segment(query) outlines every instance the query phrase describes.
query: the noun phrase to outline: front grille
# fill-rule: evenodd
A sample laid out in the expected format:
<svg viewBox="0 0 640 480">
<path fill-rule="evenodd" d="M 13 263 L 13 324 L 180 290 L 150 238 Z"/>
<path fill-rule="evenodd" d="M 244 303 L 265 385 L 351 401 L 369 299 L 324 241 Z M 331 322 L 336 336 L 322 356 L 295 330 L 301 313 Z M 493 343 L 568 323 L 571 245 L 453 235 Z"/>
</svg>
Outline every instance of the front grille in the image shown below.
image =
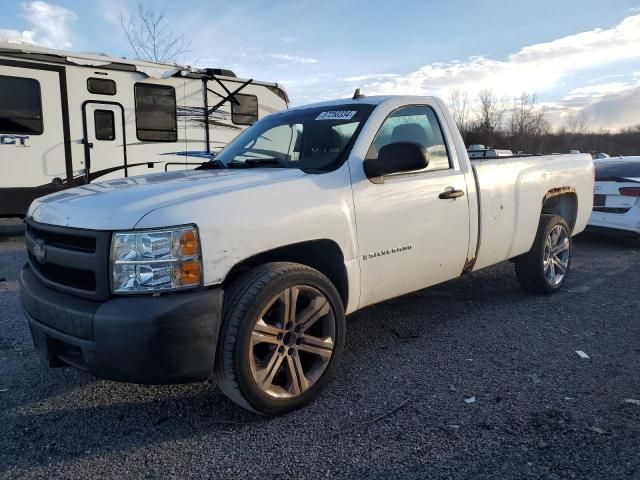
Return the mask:
<svg viewBox="0 0 640 480">
<path fill-rule="evenodd" d="M 605 213 L 622 214 L 626 214 L 630 209 L 631 208 L 610 207 L 593 207 L 593 211 Z"/>
<path fill-rule="evenodd" d="M 111 233 L 102 231 L 80 229 L 43 224 L 28 219 L 25 236 L 30 265 L 37 276 L 49 287 L 84 298 L 99 300 L 107 300 L 110 296 L 108 265 Z"/>
<path fill-rule="evenodd" d="M 95 273 L 90 271 L 58 265 L 50 263 L 41 264 L 32 254 L 29 254 L 30 265 L 41 275 L 53 282 L 71 287 L 77 289 L 92 292 L 96 291 L 96 278 Z"/>
<path fill-rule="evenodd" d="M 43 240 L 46 244 L 74 250 L 89 252 L 95 252 L 96 248 L 96 239 L 91 237 L 67 234 L 43 230 L 32 225 L 28 225 L 27 230 L 33 233 L 33 236 Z"/>
</svg>

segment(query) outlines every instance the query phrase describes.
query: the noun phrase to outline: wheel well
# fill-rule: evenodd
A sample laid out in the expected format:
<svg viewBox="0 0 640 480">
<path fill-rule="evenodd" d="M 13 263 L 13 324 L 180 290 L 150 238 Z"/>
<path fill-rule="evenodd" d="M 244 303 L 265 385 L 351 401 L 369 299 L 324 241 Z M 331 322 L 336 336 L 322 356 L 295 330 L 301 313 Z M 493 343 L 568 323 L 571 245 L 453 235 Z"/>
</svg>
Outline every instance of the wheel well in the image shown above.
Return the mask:
<svg viewBox="0 0 640 480">
<path fill-rule="evenodd" d="M 265 263 L 286 261 L 302 264 L 320 271 L 334 284 L 342 300 L 345 309 L 347 308 L 348 298 L 348 278 L 344 262 L 344 257 L 341 249 L 333 240 L 322 239 L 288 245 L 260 253 L 244 260 L 233 267 L 224 280 L 222 286 L 226 287 L 235 281 L 240 275 L 257 266 Z"/>
<path fill-rule="evenodd" d="M 542 214 L 551 214 L 561 216 L 567 223 L 571 231 L 573 231 L 577 217 L 578 201 L 576 193 L 572 191 L 557 189 L 561 191 L 550 191 L 545 197 L 542 207 Z"/>
</svg>

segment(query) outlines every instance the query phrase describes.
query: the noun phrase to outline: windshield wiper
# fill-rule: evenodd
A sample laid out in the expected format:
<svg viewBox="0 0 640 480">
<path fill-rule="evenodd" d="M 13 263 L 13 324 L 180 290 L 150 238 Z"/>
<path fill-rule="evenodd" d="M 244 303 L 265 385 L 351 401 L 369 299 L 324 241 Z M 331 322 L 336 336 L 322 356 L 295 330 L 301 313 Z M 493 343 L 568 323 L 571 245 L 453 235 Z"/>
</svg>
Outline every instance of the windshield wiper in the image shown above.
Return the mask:
<svg viewBox="0 0 640 480">
<path fill-rule="evenodd" d="M 235 160 L 226 165 L 228 168 L 232 168 L 236 167 L 241 168 L 262 167 L 264 166 L 274 168 L 285 168 L 276 158 L 249 158 L 243 161 L 237 161 Z"/>
<path fill-rule="evenodd" d="M 218 169 L 221 169 L 226 168 L 225 164 L 219 160 L 216 159 L 212 159 L 203 163 L 194 170 Z"/>
</svg>

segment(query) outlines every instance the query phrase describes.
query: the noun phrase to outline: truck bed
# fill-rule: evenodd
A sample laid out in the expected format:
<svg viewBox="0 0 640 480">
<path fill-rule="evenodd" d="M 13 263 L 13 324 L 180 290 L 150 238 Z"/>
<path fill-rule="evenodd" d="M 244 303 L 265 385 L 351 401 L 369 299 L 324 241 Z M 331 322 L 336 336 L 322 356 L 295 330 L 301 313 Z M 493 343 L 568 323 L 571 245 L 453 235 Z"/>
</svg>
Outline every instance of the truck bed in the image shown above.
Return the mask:
<svg viewBox="0 0 640 480">
<path fill-rule="evenodd" d="M 477 184 L 479 204 L 479 243 L 474 266 L 475 270 L 515 257 L 528 251 L 534 240 L 543 204 L 553 193 L 572 193 L 576 195 L 577 209 L 572 227 L 574 236 L 585 229 L 592 207 L 593 195 L 591 188 L 593 177 L 593 162 L 589 154 L 575 154 L 573 155 L 554 155 L 472 160 L 472 164 Z"/>
</svg>

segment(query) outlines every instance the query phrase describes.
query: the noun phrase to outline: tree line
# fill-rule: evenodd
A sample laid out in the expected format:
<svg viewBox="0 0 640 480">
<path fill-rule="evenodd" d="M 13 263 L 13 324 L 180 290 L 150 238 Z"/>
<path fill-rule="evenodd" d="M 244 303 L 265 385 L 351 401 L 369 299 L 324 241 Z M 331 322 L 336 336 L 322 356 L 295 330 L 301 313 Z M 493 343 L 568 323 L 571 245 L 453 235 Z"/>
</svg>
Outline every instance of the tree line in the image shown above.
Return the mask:
<svg viewBox="0 0 640 480">
<path fill-rule="evenodd" d="M 640 155 L 640 124 L 614 132 L 604 130 L 594 131 L 590 129 L 586 114 L 582 111 L 567 117 L 561 126 L 553 128 L 548 119 L 545 110 L 537 104 L 536 95 L 524 92 L 514 98 L 500 97 L 490 90 L 482 90 L 473 100 L 466 92 L 455 90 L 449 95 L 448 103 L 456 123 L 467 146 L 478 144 L 530 154 L 547 153 L 566 153 L 570 150 L 579 150 L 583 152 L 603 152 L 612 156 Z"/>
</svg>

